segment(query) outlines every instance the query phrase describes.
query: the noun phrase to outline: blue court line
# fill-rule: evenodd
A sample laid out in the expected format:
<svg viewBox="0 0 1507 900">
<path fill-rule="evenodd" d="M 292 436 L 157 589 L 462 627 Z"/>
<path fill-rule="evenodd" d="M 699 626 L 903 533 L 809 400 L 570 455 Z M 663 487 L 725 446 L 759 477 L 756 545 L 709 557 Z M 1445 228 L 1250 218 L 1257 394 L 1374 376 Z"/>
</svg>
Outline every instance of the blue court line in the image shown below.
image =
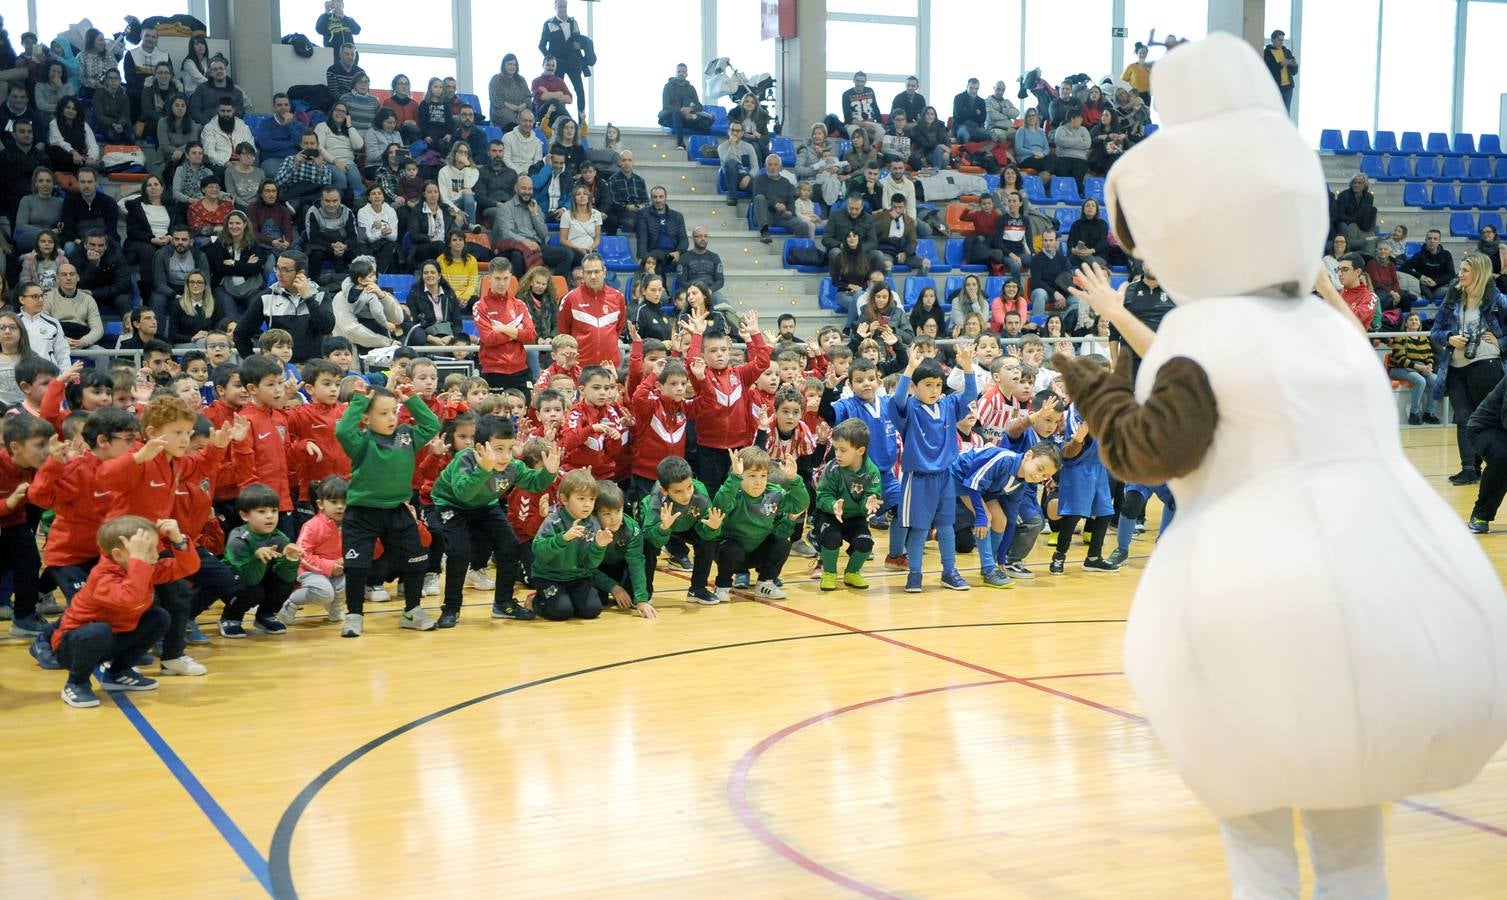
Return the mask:
<svg viewBox="0 0 1507 900">
<path fill-rule="evenodd" d="M 109 692 L 117 706 L 218 831 L 222 837 L 270 896 L 274 896 L 267 862 L 246 836 L 187 765 L 130 699 L 126 692 Z"/>
</svg>

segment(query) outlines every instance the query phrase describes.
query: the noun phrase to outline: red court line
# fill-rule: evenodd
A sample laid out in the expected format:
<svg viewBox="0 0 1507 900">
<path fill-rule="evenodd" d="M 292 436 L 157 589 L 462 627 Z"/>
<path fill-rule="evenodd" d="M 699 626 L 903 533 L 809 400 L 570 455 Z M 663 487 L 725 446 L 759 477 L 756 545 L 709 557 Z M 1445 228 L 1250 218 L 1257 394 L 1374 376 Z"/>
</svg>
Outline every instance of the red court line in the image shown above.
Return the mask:
<svg viewBox="0 0 1507 900">
<path fill-rule="evenodd" d="M 1435 816 L 1451 822 L 1469 827 L 1500 837 L 1507 838 L 1507 830 L 1487 823 L 1465 817 L 1441 808 L 1411 800 L 1404 799 L 1397 801 L 1398 805 L 1420 812 Z"/>
</svg>

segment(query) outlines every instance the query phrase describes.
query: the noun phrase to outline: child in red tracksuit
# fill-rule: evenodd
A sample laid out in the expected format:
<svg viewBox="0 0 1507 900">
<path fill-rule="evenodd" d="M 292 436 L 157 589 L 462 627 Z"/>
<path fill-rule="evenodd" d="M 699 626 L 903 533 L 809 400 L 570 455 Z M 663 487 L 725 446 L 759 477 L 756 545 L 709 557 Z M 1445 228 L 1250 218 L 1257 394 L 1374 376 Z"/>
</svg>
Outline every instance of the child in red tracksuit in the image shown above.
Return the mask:
<svg viewBox="0 0 1507 900">
<path fill-rule="evenodd" d="M 194 620 L 216 602 L 227 600 L 236 588 L 236 575 L 221 558 L 225 544 L 225 534 L 213 512 L 213 495 L 222 485 L 241 483 L 250 476 L 255 464 L 254 446 L 250 436 L 250 422 L 244 417 L 238 415 L 218 428 L 212 428 L 208 419 L 201 415 L 196 421 L 190 442 L 191 454 L 201 453 L 214 444 L 217 432 L 228 433 L 230 441 L 221 458 L 211 451 L 211 464 L 205 466 L 197 480 L 180 480 L 175 491 L 173 518 L 193 544 L 200 561 L 199 570 L 186 581 L 191 592 L 190 619 L 186 632 L 186 642 L 200 644 L 209 642 Z"/>
<path fill-rule="evenodd" d="M 408 366 L 409 377 L 416 395 L 420 396 L 442 424 L 458 415 L 469 411 L 462 397 L 457 393 L 438 393 L 439 379 L 438 370 L 433 360 L 427 357 L 411 360 Z M 413 424 L 412 415 L 405 409 L 399 409 L 399 424 Z"/>
<path fill-rule="evenodd" d="M 519 542 L 519 562 L 523 576 L 517 580 L 532 587 L 528 574 L 532 568 L 532 542 L 555 503 L 559 479 L 557 474 L 556 482 L 542 492 L 528 492 L 515 484 L 508 493 L 506 498 L 508 521 Z M 549 454 L 559 454 L 559 448 L 540 437 L 531 437 L 514 448 L 515 458 L 531 469 L 538 469 Z"/>
<path fill-rule="evenodd" d="M 506 257 L 496 257 L 489 263 L 488 274 L 472 312 L 480 347 L 478 357 L 480 371 L 490 387 L 497 390 L 513 388 L 527 392 L 530 374 L 526 345 L 535 341 L 537 331 L 528 307 L 514 295 L 511 269 Z"/>
<path fill-rule="evenodd" d="M 632 447 L 631 485 L 628 495 L 630 508 L 637 508 L 639 501 L 652 492 L 657 481 L 657 467 L 667 456 L 685 457 L 688 417 L 684 398 L 689 386 L 689 375 L 680 360 L 661 358 L 646 364 L 646 371 L 634 394 L 630 408 L 636 422 L 636 432 Z"/>
<path fill-rule="evenodd" d="M 551 340 L 552 356 L 551 365 L 544 369 L 536 381 L 537 384 L 548 385 L 552 378 L 561 376 L 570 378 L 572 382 L 579 383 L 582 367 L 579 361 L 579 342 L 569 334 L 558 334 Z"/>
<path fill-rule="evenodd" d="M 61 620 L 50 632 L 47 642 L 60 664 L 70 672 L 61 696 L 68 705 L 81 708 L 98 706 L 100 702 L 92 689 L 90 674 L 102 664 L 101 687 L 107 691 L 145 691 L 157 688 L 157 682 L 133 669 L 135 663 L 170 627 L 171 614 L 153 603 L 153 587 L 184 578 L 197 570 L 198 558 L 190 541 L 183 535 L 174 521 L 167 520 L 154 527 L 153 521 L 134 516 L 120 516 L 105 523 L 96 534 L 101 555 L 82 589 L 73 597 Z M 159 557 L 159 535 L 172 551 L 169 556 Z"/>
<path fill-rule="evenodd" d="M 615 383 L 611 370 L 601 366 L 589 366 L 581 371 L 581 399 L 568 412 L 559 443 L 563 453 L 562 472 L 591 467 L 594 474 L 612 469 L 611 457 L 616 453 L 622 434 L 608 405 L 611 390 Z"/>
<path fill-rule="evenodd" d="M 27 495 L 30 484 L 49 456 L 49 446 L 58 447 L 61 443 L 51 425 L 40 418 L 24 413 L 5 416 L 3 427 L 4 451 L 0 453 L 0 535 L 0 573 L 9 573 L 12 579 L 14 616 L 10 631 L 12 637 L 35 638 L 48 623 L 38 612 L 40 557 L 37 550 L 34 526 L 27 516 Z"/>
<path fill-rule="evenodd" d="M 248 420 L 256 451 L 254 471 L 238 487 L 238 491 L 255 483 L 265 484 L 279 496 L 279 515 L 278 530 L 285 534 L 296 533 L 292 515 L 294 507 L 288 448 L 288 425 L 283 409 L 284 393 L 286 388 L 283 365 L 272 357 L 258 355 L 245 360 L 241 366 L 241 379 L 250 400 L 242 407 L 241 414 Z M 239 513 L 235 522 L 239 528 Z"/>
<path fill-rule="evenodd" d="M 621 375 L 608 386 L 608 399 L 604 420 L 618 431 L 617 441 L 605 444 L 604 451 L 607 459 L 601 472 L 593 469 L 599 480 L 615 482 L 626 479 L 632 460 L 632 448 L 635 420 L 629 407 L 622 382 L 626 375 Z"/>
<path fill-rule="evenodd" d="M 284 411 L 289 431 L 290 459 L 298 462 L 300 496 L 315 501 L 311 486 L 333 475 L 348 480 L 351 470 L 350 459 L 335 437 L 334 428 L 347 405 L 338 402 L 340 382 L 343 374 L 337 365 L 324 359 L 314 359 L 304 365 L 301 374 L 310 396 L 310 402 Z"/>
<path fill-rule="evenodd" d="M 239 366 L 226 363 L 216 368 L 211 374 L 211 382 L 218 398 L 200 412 L 216 428 L 223 426 L 241 412 L 247 401 L 247 394 L 241 380 Z M 239 491 L 239 483 L 221 479 L 216 482 L 213 509 L 222 536 L 241 524 L 239 516 L 235 509 L 235 500 Z M 211 552 L 221 552 L 217 549 Z"/>
<path fill-rule="evenodd" d="M 751 311 L 745 315 L 740 327 L 740 334 L 746 342 L 749 361 L 737 367 L 730 367 L 731 339 L 725 334 L 704 338 L 708 318 L 703 314 L 693 316 L 689 327 L 693 333 L 686 355 L 690 365 L 691 381 L 696 397 L 688 411 L 697 424 L 697 449 L 696 476 L 713 496 L 726 479 L 730 468 L 730 452 L 752 445 L 755 424 L 751 416 L 749 390 L 770 367 L 771 351 L 759 330 L 757 314 Z"/>
</svg>

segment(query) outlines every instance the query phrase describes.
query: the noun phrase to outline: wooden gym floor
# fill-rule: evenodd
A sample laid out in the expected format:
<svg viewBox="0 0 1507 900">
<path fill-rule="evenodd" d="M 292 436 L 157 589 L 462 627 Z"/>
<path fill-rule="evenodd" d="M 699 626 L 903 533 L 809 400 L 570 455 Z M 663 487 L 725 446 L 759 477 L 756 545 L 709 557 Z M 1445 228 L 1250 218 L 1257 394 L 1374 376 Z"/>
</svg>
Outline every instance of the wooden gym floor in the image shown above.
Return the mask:
<svg viewBox="0 0 1507 900">
<path fill-rule="evenodd" d="M 1124 617 L 1150 538 L 1135 542 L 1136 560 L 1119 575 L 1041 576 L 1010 591 L 901 593 L 898 579 L 872 566 L 873 591 L 821 595 L 792 559 L 788 602 L 686 607 L 675 576 L 662 577 L 658 622 L 610 611 L 595 623 L 492 622 L 485 597 L 471 591 L 459 629 L 425 634 L 398 631 L 394 603 L 376 606 L 361 640 L 344 640 L 316 613 L 279 639 L 220 640 L 193 652 L 211 669 L 207 677 L 164 679 L 158 692 L 107 698 L 98 710 L 70 710 L 57 699 L 64 675 L 35 668 L 22 640 L 0 641 L 0 711 L 6 759 L 0 779 L 0 897 L 194 896 L 823 897 L 1155 898 L 1229 895 L 1216 827 L 1167 765 L 1119 671 Z M 1470 787 L 1397 805 L 1389 816 L 1389 868 L 1396 897 L 1507 897 L 1507 752 Z M 1475 491 L 1446 484 L 1457 462 L 1450 429 L 1407 429 L 1410 456 L 1464 517 Z M 1507 570 L 1507 539 L 1492 534 L 1482 545 Z"/>
</svg>

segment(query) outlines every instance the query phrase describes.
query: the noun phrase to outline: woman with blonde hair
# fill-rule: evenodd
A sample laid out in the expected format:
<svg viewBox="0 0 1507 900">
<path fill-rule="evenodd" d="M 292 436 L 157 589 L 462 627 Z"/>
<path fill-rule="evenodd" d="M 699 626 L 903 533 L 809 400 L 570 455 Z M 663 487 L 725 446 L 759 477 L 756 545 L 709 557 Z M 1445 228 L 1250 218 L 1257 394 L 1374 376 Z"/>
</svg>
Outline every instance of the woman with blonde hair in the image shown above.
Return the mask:
<svg viewBox="0 0 1507 900">
<path fill-rule="evenodd" d="M 255 298 L 259 298 L 265 287 L 264 273 L 267 262 L 267 252 L 257 243 L 249 217 L 239 209 L 228 214 L 218 233 L 217 240 L 205 246 L 204 254 L 208 264 L 212 294 L 208 315 L 218 306 L 224 315 L 238 317 L 241 310 Z M 176 338 L 184 337 L 180 331 L 170 331 Z"/>
<path fill-rule="evenodd" d="M 557 210 L 561 228 L 561 245 L 572 252 L 571 268 L 579 266 L 587 253 L 595 252 L 600 247 L 604 217 L 601 212 L 592 207 L 589 189 L 583 185 L 577 184 L 572 191 L 569 207 Z"/>
<path fill-rule="evenodd" d="M 214 324 L 216 313 L 214 296 L 209 287 L 209 274 L 196 270 L 188 273 L 185 279 L 184 287 L 176 302 L 168 308 L 168 333 L 175 341 L 197 343 L 203 341 Z"/>
<path fill-rule="evenodd" d="M 1449 401 L 1456 429 L 1462 469 L 1448 480 L 1459 486 L 1479 481 L 1479 458 L 1471 446 L 1466 426 L 1472 412 L 1503 377 L 1501 345 L 1507 334 L 1507 301 L 1493 283 L 1491 261 L 1479 253 L 1467 255 L 1460 265 L 1457 280 L 1448 287 L 1442 307 L 1433 324 L 1431 336 L 1436 352 L 1438 378 Z"/>
</svg>

